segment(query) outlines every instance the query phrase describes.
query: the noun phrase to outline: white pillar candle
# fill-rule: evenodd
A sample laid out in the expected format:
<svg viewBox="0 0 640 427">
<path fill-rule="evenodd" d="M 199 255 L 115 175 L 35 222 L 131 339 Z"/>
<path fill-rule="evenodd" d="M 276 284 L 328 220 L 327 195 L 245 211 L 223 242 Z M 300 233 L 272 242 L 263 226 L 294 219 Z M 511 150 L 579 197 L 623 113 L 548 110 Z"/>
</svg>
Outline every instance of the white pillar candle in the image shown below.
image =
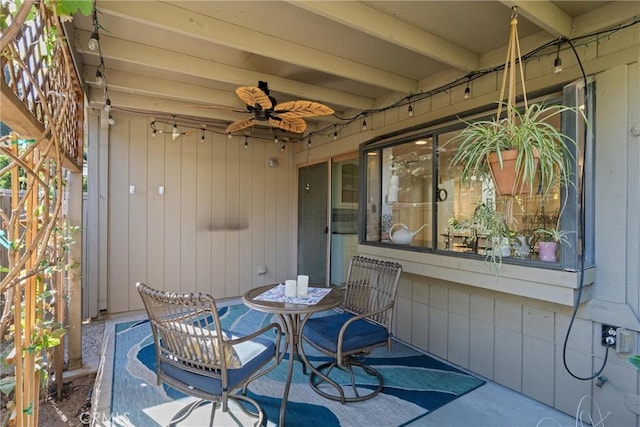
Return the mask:
<svg viewBox="0 0 640 427">
<path fill-rule="evenodd" d="M 297 289 L 296 284 L 296 280 L 286 280 L 285 283 L 285 296 L 290 297 L 295 297 L 296 295 Z"/>
<path fill-rule="evenodd" d="M 298 275 L 297 280 L 297 295 L 301 297 L 307 296 L 308 292 L 308 288 L 309 276 L 307 275 Z"/>
</svg>

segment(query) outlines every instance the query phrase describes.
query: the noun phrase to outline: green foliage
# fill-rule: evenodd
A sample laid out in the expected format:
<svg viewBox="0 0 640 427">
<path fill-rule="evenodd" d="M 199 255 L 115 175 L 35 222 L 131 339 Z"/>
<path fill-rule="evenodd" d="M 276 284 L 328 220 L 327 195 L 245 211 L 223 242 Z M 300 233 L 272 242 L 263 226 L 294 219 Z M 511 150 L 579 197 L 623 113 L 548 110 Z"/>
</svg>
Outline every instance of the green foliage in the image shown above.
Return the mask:
<svg viewBox="0 0 640 427">
<path fill-rule="evenodd" d="M 517 181 L 513 188 L 520 188 L 520 183 L 529 182 L 529 191 L 532 195 L 539 185 L 542 195 L 548 194 L 559 181 L 565 186 L 569 181 L 573 156 L 567 145 L 569 143 L 576 145 L 574 141 L 552 125 L 548 120 L 565 112 L 580 114 L 586 119 L 580 109 L 559 105 L 531 104 L 522 111 L 512 105 L 513 121 L 506 117 L 471 122 L 463 121 L 467 126 L 446 144 L 459 141 L 459 147 L 451 161 L 451 166 L 462 165 L 460 177 L 462 183 L 469 184 L 475 179 L 491 179 L 491 175 L 488 157 L 490 153 L 496 153 L 501 167 L 503 168 L 502 151 L 513 149 L 519 150 L 516 161 Z"/>
<path fill-rule="evenodd" d="M 11 173 L 7 173 L 1 176 L 0 177 L 0 188 L 3 189 L 10 189 L 11 187 Z M 6 155 L 0 154 L 0 169 L 2 169 L 8 165 L 10 161 L 8 157 Z"/>
<path fill-rule="evenodd" d="M 556 228 L 552 228 L 550 229 L 540 229 L 534 230 L 540 241 L 549 242 L 556 242 L 560 244 L 564 243 L 571 247 L 571 245 L 566 235 L 573 233 L 571 231 L 567 231 Z"/>
<path fill-rule="evenodd" d="M 66 15 L 72 15 L 77 12 L 81 13 L 85 16 L 89 16 L 93 9 L 93 0 L 49 0 L 47 4 L 55 4 L 57 13 L 59 16 Z"/>
<path fill-rule="evenodd" d="M 7 396 L 11 394 L 15 388 L 16 381 L 15 376 L 8 376 L 0 378 L 0 392 Z"/>
</svg>

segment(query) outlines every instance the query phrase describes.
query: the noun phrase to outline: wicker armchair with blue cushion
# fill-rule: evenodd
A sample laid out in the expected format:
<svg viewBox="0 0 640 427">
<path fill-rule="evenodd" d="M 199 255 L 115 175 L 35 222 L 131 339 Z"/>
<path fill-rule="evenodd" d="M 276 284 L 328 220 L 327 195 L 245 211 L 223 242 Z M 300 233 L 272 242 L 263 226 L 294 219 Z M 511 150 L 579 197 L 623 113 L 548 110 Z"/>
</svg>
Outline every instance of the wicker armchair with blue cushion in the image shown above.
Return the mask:
<svg viewBox="0 0 640 427">
<path fill-rule="evenodd" d="M 305 320 L 301 326 L 303 342 L 311 346 L 333 360 L 314 367 L 303 352 L 302 356 L 305 364 L 311 368 L 310 384 L 315 391 L 326 398 L 344 403 L 365 400 L 376 396 L 383 389 L 383 379 L 380 373 L 366 364 L 363 358 L 376 347 L 391 346 L 391 331 L 393 312 L 399 279 L 402 271 L 401 264 L 356 256 L 350 262 L 345 288 L 344 300 L 338 313 L 325 316 L 313 316 Z"/>
<path fill-rule="evenodd" d="M 274 322 L 246 336 L 222 329 L 215 300 L 212 296 L 201 294 L 177 294 L 155 290 L 142 283 L 137 283 L 137 289 L 142 299 L 150 321 L 155 347 L 157 381 L 198 399 L 181 410 L 174 416 L 169 425 L 172 426 L 185 419 L 199 406 L 212 401 L 212 407 L 209 426 L 213 425 L 216 410 L 220 404 L 224 412 L 228 411 L 228 399 L 240 400 L 238 407 L 246 413 L 256 417 L 256 425 L 264 425 L 264 412 L 257 402 L 237 391 L 243 390 L 249 382 L 265 374 L 275 367 L 279 358 L 281 327 Z M 255 408 L 255 412 L 248 410 L 242 402 L 247 402 Z M 272 366 L 267 366 L 269 362 L 273 362 Z"/>
</svg>

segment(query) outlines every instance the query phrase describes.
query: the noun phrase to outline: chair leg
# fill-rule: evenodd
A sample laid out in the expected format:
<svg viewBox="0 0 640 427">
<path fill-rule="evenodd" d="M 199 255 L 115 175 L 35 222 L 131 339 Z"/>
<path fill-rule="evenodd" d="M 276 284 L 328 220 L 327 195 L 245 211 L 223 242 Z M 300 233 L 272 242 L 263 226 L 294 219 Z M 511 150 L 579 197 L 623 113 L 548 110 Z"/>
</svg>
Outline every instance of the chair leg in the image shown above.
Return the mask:
<svg viewBox="0 0 640 427">
<path fill-rule="evenodd" d="M 238 405 L 245 414 L 253 416 L 258 418 L 255 425 L 258 426 L 263 426 L 265 423 L 265 415 L 263 410 L 259 404 L 255 400 L 248 397 L 242 394 L 229 395 L 229 399 L 233 399 L 237 401 L 243 401 L 248 403 L 255 408 L 256 408 L 257 412 L 252 412 L 247 409 L 241 402 L 238 402 Z"/>
<path fill-rule="evenodd" d="M 381 374 L 373 368 L 358 361 L 352 357 L 347 357 L 343 362 L 343 366 L 338 366 L 336 362 L 325 363 L 315 368 L 311 367 L 312 371 L 309 378 L 310 385 L 312 389 L 325 398 L 343 403 L 363 401 L 372 398 L 382 391 L 383 387 L 383 379 Z M 354 367 L 361 369 L 367 375 L 376 379 L 378 384 L 375 389 L 365 394 L 358 392 Z M 330 378 L 330 373 L 336 367 L 342 370 L 348 370 L 353 396 L 346 396 L 342 387 L 337 382 Z M 337 390 L 337 394 L 328 393 L 320 388 L 322 383 L 327 383 L 333 386 Z"/>
<path fill-rule="evenodd" d="M 217 407 L 217 405 L 218 403 L 214 401 L 213 403 L 212 401 L 212 407 L 210 419 L 209 427 L 213 427 L 215 414 Z"/>
<path fill-rule="evenodd" d="M 200 399 L 193 402 L 189 404 L 176 413 L 167 426 L 171 427 L 175 427 L 180 422 L 187 418 L 195 409 L 206 404 L 210 402 L 204 399 Z M 214 409 L 215 411 L 215 404 Z"/>
</svg>

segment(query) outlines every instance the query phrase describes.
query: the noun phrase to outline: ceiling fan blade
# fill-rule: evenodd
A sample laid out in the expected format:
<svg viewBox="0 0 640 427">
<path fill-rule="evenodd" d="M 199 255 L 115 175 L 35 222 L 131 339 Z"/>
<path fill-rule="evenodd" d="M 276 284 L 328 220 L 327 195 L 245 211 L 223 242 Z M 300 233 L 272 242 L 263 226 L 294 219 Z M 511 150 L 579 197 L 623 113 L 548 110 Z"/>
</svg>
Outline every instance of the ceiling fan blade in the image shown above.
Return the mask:
<svg viewBox="0 0 640 427">
<path fill-rule="evenodd" d="M 255 108 L 259 107 L 266 110 L 272 108 L 272 103 L 268 96 L 264 91 L 257 87 L 238 87 L 235 91 L 239 98 L 248 105 Z"/>
<path fill-rule="evenodd" d="M 274 109 L 274 113 L 282 118 L 301 117 L 306 117 L 328 115 L 335 114 L 334 110 L 327 106 L 318 102 L 303 100 L 299 100 L 295 101 L 290 101 L 277 104 Z"/>
<path fill-rule="evenodd" d="M 288 131 L 296 133 L 303 133 L 306 128 L 306 122 L 302 119 L 298 117 L 287 118 L 275 117 L 270 117 L 269 122 L 271 126 L 279 128 Z"/>
<path fill-rule="evenodd" d="M 227 133 L 231 133 L 252 126 L 256 123 L 256 120 L 252 117 L 250 118 L 242 119 L 235 121 L 230 124 L 229 125 L 226 130 Z"/>
<path fill-rule="evenodd" d="M 198 105 L 192 104 L 187 106 L 191 108 L 201 109 L 220 110 L 225 111 L 241 113 L 245 113 L 248 111 L 245 109 L 241 109 L 219 105 Z"/>
</svg>

